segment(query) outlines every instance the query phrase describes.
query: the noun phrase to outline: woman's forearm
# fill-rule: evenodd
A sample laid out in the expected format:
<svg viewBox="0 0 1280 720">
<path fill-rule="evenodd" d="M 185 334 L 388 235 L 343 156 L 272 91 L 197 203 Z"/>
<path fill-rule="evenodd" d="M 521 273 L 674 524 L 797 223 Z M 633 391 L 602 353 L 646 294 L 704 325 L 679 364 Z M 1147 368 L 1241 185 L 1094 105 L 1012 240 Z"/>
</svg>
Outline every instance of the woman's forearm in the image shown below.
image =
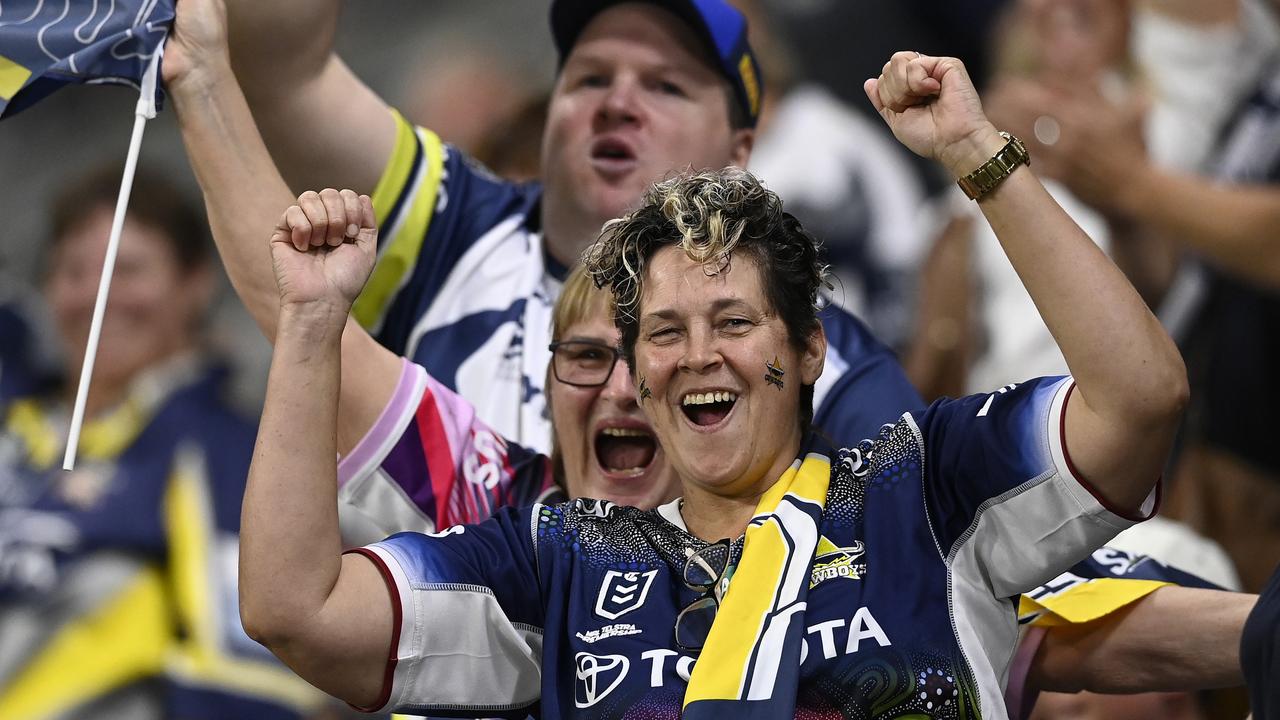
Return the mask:
<svg viewBox="0 0 1280 720">
<path fill-rule="evenodd" d="M 269 155 L 229 66 L 212 63 L 189 75 L 179 87 L 171 88 L 190 162 L 202 188 L 215 244 L 236 292 L 269 341 L 275 340 L 279 298 L 269 250 L 261 236 L 295 200 Z M 343 351 L 348 371 L 342 380 L 341 411 L 339 415 L 339 451 L 346 453 L 357 444 L 376 420 L 393 391 L 399 367 L 398 357 L 378 344 L 352 320 L 350 331 L 344 334 Z"/>
<path fill-rule="evenodd" d="M 341 336 L 346 314 L 338 309 L 319 307 L 282 311 L 260 426 L 242 511 L 240 570 L 241 615 L 246 629 L 252 637 L 275 649 L 303 632 L 301 625 L 320 612 L 337 581 L 341 567 L 336 494 L 336 425 Z"/>
<path fill-rule="evenodd" d="M 1236 686 L 1243 683 L 1239 659 L 1239 647 L 1243 625 L 1257 599 L 1257 595 L 1172 586 L 1155 591 L 1123 610 L 1083 626 L 1061 626 L 1050 629 L 1043 640 L 1031 668 L 1030 679 L 1039 688 L 1047 691 L 1121 693 L 1197 690 Z"/>
<path fill-rule="evenodd" d="M 1059 347 L 1078 385 L 1068 409 L 1067 447 L 1078 470 L 1114 506 L 1130 511 L 1139 507 L 1162 469 L 1188 390 L 1185 368 L 1176 346 L 1124 275 L 1051 197 L 1027 167 L 1021 167 L 979 204 Z"/>
<path fill-rule="evenodd" d="M 225 60 L 204 65 L 171 89 L 190 163 L 203 192 L 213 237 L 234 289 L 269 340 L 274 340 L 278 296 L 267 244 L 262 241 L 262 234 L 294 200 L 260 136 L 241 89 Z"/>
<path fill-rule="evenodd" d="M 1074 474 L 1082 475 L 1105 505 L 1126 516 L 1141 507 L 1164 464 L 1181 410 L 1188 395 L 1186 372 L 1177 349 L 1125 277 L 1053 199 L 1026 165 L 1018 165 L 977 201 L 1060 349 L 1079 387 L 1068 401 L 1063 429 L 1065 453 Z M 966 177 L 1000 153 L 1008 141 L 990 122 L 962 64 L 954 58 L 930 57 L 911 50 L 894 53 L 879 76 L 863 83 L 868 97 L 902 143 L 920 155 L 937 159 L 957 180 Z"/>
<path fill-rule="evenodd" d="M 342 555 L 337 516 L 335 434 L 341 356 L 339 349 L 347 308 L 290 310 L 287 306 L 280 314 L 279 330 L 265 402 L 242 512 L 240 554 L 240 601 L 242 622 L 247 633 L 266 646 L 299 675 L 321 689 L 358 706 L 371 706 L 382 693 L 392 632 L 392 606 L 382 578 L 369 560 L 357 554 Z"/>
</svg>

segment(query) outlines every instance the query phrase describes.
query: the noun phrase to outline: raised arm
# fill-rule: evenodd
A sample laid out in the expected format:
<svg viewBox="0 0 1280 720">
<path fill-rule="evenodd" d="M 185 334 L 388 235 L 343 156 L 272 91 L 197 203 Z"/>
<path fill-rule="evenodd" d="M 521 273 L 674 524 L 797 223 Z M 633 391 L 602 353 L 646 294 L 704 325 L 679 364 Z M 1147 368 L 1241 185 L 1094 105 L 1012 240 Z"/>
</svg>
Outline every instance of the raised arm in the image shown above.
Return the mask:
<svg viewBox="0 0 1280 720">
<path fill-rule="evenodd" d="M 1174 344 L 1123 275 L 1058 205 L 1026 167 L 1020 167 L 978 203 L 1062 351 L 1078 386 L 1066 409 L 1065 448 L 1075 468 L 1109 506 L 1127 515 L 1137 512 L 1162 470 L 1188 391 L 1185 368 Z M 864 90 L 899 140 L 918 154 L 938 160 L 956 178 L 963 177 L 993 157 L 1006 143 L 984 114 L 979 100 L 960 60 L 904 52 L 895 54 L 878 78 L 866 81 Z"/>
<path fill-rule="evenodd" d="M 230 65 L 222 4 L 217 0 L 182 0 L 174 35 L 168 45 L 164 66 L 165 79 L 178 116 L 179 124 L 192 167 L 202 189 L 215 243 L 237 293 L 268 339 L 274 341 L 280 300 L 272 267 L 269 247 L 260 239 L 263 228 L 270 227 L 294 198 L 276 168 L 262 140 Z M 376 420 L 393 391 L 400 361 L 352 321 L 342 337 L 345 358 L 339 426 L 339 450 L 344 453 L 352 448 Z M 335 224 L 344 225 L 345 206 L 337 191 L 327 191 L 323 200 L 318 193 L 306 193 L 300 202 L 333 211 Z M 356 194 L 348 192 L 346 201 L 349 205 Z"/>
<path fill-rule="evenodd" d="M 1257 595 L 1168 585 L 1142 598 L 1129 607 L 1088 624 L 1051 627 L 1041 642 L 1027 678 L 1034 687 L 1045 691 L 1119 693 L 1200 690 L 1243 685 L 1239 649 L 1244 622 L 1257 600 Z"/>
<path fill-rule="evenodd" d="M 371 193 L 393 149 L 396 129 L 387 104 L 357 77 L 333 51 L 341 7 L 339 0 L 228 0 L 232 64 L 274 158 L 291 187 L 298 190 L 331 186 Z M 180 20 L 186 9 L 181 5 L 211 3 L 219 0 L 182 0 L 178 9 Z"/>
<path fill-rule="evenodd" d="M 295 206 L 286 211 L 271 238 L 271 252 L 279 290 L 278 330 L 266 398 L 242 510 L 239 585 L 242 623 L 249 635 L 265 645 L 302 677 L 327 692 L 360 706 L 374 705 L 382 688 L 393 628 L 392 602 L 384 581 L 372 562 L 360 554 L 342 555 L 337 512 L 336 428 L 342 355 L 341 340 L 351 304 L 373 267 L 376 233 L 372 207 L 367 195 L 356 199 L 358 227 L 333 230 L 328 226 L 313 224 L 303 207 Z"/>
</svg>

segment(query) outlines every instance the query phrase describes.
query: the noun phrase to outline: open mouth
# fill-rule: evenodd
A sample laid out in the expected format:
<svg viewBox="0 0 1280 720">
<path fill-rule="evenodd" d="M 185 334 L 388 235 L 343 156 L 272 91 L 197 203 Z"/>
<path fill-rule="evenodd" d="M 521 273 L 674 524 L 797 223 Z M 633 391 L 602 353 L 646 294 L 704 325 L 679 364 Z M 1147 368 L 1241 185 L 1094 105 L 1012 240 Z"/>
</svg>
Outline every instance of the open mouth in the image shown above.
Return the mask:
<svg viewBox="0 0 1280 720">
<path fill-rule="evenodd" d="M 696 426 L 712 426 L 724 420 L 731 411 L 738 398 L 737 394 L 725 391 L 716 391 L 704 393 L 689 393 L 683 398 L 681 408 L 684 413 Z"/>
<path fill-rule="evenodd" d="M 600 465 L 606 472 L 624 474 L 640 474 L 653 462 L 657 448 L 656 439 L 650 431 L 632 428 L 606 427 L 597 432 L 594 441 L 595 454 Z"/>
<path fill-rule="evenodd" d="M 633 161 L 636 157 L 635 153 L 629 144 L 616 138 L 603 138 L 592 145 L 591 156 L 593 160 L 600 160 L 613 163 L 628 162 Z"/>
</svg>

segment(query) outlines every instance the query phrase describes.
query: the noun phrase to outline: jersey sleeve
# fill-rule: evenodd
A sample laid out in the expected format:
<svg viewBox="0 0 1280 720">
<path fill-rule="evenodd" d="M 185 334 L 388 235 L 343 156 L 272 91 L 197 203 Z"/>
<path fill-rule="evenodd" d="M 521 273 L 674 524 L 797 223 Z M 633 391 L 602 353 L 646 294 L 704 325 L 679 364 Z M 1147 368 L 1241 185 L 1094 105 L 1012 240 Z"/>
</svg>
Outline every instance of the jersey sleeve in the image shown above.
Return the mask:
<svg viewBox="0 0 1280 720">
<path fill-rule="evenodd" d="M 1219 586 L 1195 575 L 1157 561 L 1148 556 L 1131 553 L 1112 547 L 1102 547 L 1061 575 L 1023 595 L 1019 599 L 1018 620 L 1025 628 L 1009 672 L 1005 693 L 1006 707 L 1011 718 L 1023 719 L 1029 716 L 1038 694 L 1026 683 L 1036 652 L 1045 635 L 1052 627 L 1091 622 L 1126 608 L 1158 589 L 1169 585 L 1218 590 Z"/>
<path fill-rule="evenodd" d="M 501 437 L 478 417 L 473 406 L 430 376 L 422 367 L 404 359 L 400 378 L 392 397 L 373 427 L 338 465 L 340 519 L 344 540 L 350 546 L 370 543 L 401 531 L 431 532 L 459 524 L 477 523 L 489 517 L 500 507 L 526 505 L 541 499 L 555 488 L 547 458 Z"/>
<path fill-rule="evenodd" d="M 364 290 L 353 305 L 353 316 L 387 348 L 404 355 L 414 327 L 446 286 L 451 271 L 468 249 L 491 229 L 513 215 L 524 215 L 538 200 L 536 186 L 515 184 L 502 180 L 425 128 L 411 126 L 398 112 L 393 111 L 397 134 L 394 149 L 372 196 L 380 232 L 377 262 Z"/>
<path fill-rule="evenodd" d="M 1130 605 L 1156 589 L 1168 585 L 1203 589 L 1224 590 L 1220 586 L 1189 572 L 1160 562 L 1148 556 L 1128 552 L 1114 547 L 1104 546 L 1050 581 L 1022 595 L 1019 604 L 1019 623 L 1046 626 L 1083 623 L 1096 620 Z"/>
<path fill-rule="evenodd" d="M 377 704 L 365 711 L 397 711 L 436 715 L 525 717 L 541 695 L 541 660 L 545 612 L 536 556 L 533 522 L 541 505 L 520 509 L 506 508 L 480 525 L 454 527 L 432 535 L 403 533 L 357 551 L 372 560 L 383 576 L 392 599 L 394 628 L 383 693 Z"/>
<path fill-rule="evenodd" d="M 1079 560 L 1124 529 L 1153 514 L 1159 488 L 1154 488 L 1137 517 L 1125 517 L 1105 507 L 1099 494 L 1074 470 L 1065 448 L 1064 418 L 1075 383 L 1068 377 L 1036 379 L 989 394 L 936 402 L 920 416 L 918 425 L 925 451 L 924 492 L 929 519 L 940 550 L 956 571 L 972 573 L 998 597 L 1011 597 L 1042 583 Z"/>
</svg>

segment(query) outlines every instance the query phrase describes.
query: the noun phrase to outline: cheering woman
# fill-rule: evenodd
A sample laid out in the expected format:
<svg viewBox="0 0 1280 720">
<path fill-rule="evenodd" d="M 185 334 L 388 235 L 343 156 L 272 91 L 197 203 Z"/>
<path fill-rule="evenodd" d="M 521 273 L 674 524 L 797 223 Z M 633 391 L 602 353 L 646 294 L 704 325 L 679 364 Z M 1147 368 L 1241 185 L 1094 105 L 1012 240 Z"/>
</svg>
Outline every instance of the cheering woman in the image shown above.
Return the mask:
<svg viewBox="0 0 1280 720">
<path fill-rule="evenodd" d="M 289 232 L 277 232 L 271 244 L 281 296 L 275 358 L 242 520 L 241 590 L 244 625 L 311 682 L 359 706 L 460 714 L 565 717 L 704 717 L 729 710 L 750 717 L 789 717 L 805 711 L 832 717 L 1006 717 L 999 694 L 1017 635 L 1012 597 L 1048 579 L 1154 509 L 1155 484 L 1187 393 L 1185 371 L 1172 343 L 1118 270 L 1052 201 L 1028 169 L 1022 144 L 990 126 L 961 63 L 899 52 L 865 90 L 903 144 L 942 163 L 980 204 L 1068 360 L 1073 377 L 1039 379 L 912 413 L 857 447 L 824 454 L 807 439 L 813 387 L 822 372 L 826 345 L 815 307 L 824 276 L 815 241 L 752 176 L 737 169 L 686 175 L 655 185 L 637 211 L 608 225 L 586 258 L 588 270 L 614 294 L 614 316 L 642 407 L 681 483 L 682 498 L 651 512 L 587 501 L 501 511 L 489 522 L 430 535 L 404 534 L 341 556 L 336 514 L 334 434 L 343 324 L 373 262 L 374 214 L 365 199 L 355 240 L 321 248 L 295 247 Z"/>
</svg>

